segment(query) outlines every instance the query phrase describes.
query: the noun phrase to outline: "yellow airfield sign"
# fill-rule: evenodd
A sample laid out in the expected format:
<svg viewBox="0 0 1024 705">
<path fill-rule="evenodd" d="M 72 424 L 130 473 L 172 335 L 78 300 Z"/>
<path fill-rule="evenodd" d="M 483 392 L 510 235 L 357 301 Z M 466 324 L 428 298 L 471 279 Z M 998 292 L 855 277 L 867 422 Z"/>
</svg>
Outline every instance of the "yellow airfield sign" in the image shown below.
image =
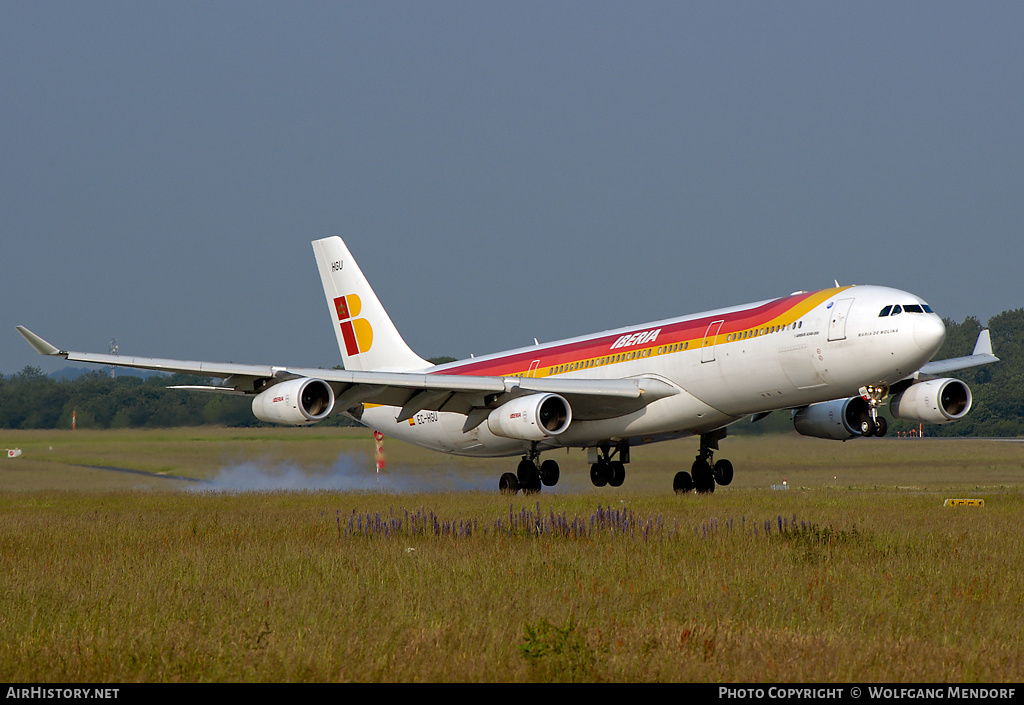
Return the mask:
<svg viewBox="0 0 1024 705">
<path fill-rule="evenodd" d="M 944 502 L 944 507 L 969 506 L 984 506 L 984 499 L 946 499 Z"/>
</svg>

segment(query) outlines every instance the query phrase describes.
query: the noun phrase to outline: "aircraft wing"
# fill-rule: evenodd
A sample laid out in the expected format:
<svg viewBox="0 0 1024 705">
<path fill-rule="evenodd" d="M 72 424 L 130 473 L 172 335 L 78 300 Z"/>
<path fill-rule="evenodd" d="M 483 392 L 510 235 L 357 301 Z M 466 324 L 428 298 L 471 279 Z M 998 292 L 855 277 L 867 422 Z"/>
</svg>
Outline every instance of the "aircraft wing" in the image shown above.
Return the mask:
<svg viewBox="0 0 1024 705">
<path fill-rule="evenodd" d="M 984 329 L 980 333 L 973 351 L 973 355 L 930 362 L 921 367 L 915 376 L 935 376 L 944 374 L 954 371 L 996 362 L 1000 359 L 993 354 L 989 329 Z"/>
<path fill-rule="evenodd" d="M 485 420 L 487 412 L 516 397 L 537 393 L 555 393 L 563 396 L 573 408 L 574 417 L 585 420 L 609 418 L 639 410 L 651 402 L 681 392 L 673 385 L 653 377 L 613 379 L 565 379 L 431 374 L 427 372 L 387 372 L 302 368 L 179 360 L 64 351 L 19 325 L 17 330 L 39 354 L 62 357 L 72 361 L 195 375 L 220 379 L 220 384 L 208 386 L 187 385 L 173 388 L 233 394 L 254 395 L 279 382 L 302 377 L 318 378 L 334 387 L 337 409 L 345 410 L 360 403 L 378 404 L 402 408 L 396 419 L 402 421 L 425 409 L 466 414 L 469 429 Z"/>
</svg>

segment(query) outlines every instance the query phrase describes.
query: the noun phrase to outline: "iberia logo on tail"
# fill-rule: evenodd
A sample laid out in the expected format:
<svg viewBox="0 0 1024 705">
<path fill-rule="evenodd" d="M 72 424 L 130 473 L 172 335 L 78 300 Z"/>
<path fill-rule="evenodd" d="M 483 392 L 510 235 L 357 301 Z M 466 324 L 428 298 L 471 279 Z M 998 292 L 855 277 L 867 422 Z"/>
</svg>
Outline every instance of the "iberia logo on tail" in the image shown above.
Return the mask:
<svg viewBox="0 0 1024 705">
<path fill-rule="evenodd" d="M 347 355 L 351 356 L 367 352 L 372 345 L 373 331 L 369 322 L 363 318 L 357 318 L 361 310 L 361 301 L 357 295 L 352 294 L 346 296 L 334 298 L 334 302 L 345 343 Z"/>
</svg>

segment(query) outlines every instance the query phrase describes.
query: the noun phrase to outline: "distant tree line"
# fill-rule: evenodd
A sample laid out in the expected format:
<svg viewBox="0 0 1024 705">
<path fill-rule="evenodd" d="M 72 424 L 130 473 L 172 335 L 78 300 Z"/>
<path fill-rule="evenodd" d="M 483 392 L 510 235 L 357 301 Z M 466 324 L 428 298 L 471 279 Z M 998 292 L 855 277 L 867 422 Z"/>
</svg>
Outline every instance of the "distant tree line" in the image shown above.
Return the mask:
<svg viewBox="0 0 1024 705">
<path fill-rule="evenodd" d="M 250 398 L 240 396 L 166 389 L 172 385 L 206 384 L 209 380 L 186 375 L 153 375 L 146 378 L 125 375 L 112 378 L 108 370 L 89 371 L 73 379 L 51 379 L 34 367 L 26 367 L 20 373 L 0 378 L 0 428 L 17 429 L 34 429 L 71 428 L 73 417 L 77 428 L 150 428 L 209 425 L 234 426 L 259 426 L 263 424 L 252 415 Z M 337 416 L 325 422 L 339 425 L 344 417 Z"/>
<path fill-rule="evenodd" d="M 929 428 L 927 435 L 988 437 L 1024 436 L 1024 309 L 1014 309 L 990 318 L 986 327 L 974 317 L 967 317 L 960 325 L 946 319 L 947 338 L 936 359 L 971 355 L 980 331 L 985 327 L 989 328 L 994 352 L 1000 362 L 950 373 L 970 385 L 973 396 L 973 407 L 966 417 L 954 423 Z"/>
<path fill-rule="evenodd" d="M 207 384 L 208 379 L 185 375 L 155 375 L 145 378 L 129 376 L 110 377 L 109 370 L 100 368 L 71 379 L 53 379 L 36 367 L 29 366 L 10 376 L 0 375 L 0 428 L 13 429 L 71 428 L 73 414 L 78 428 L 149 428 L 209 425 L 244 427 L 268 425 L 254 418 L 249 397 L 167 389 L 171 385 Z M 975 404 L 966 418 L 948 425 L 927 427 L 926 435 L 961 436 L 1024 436 L 1024 308 L 999 313 L 988 322 L 994 350 L 1001 362 L 953 373 L 971 387 Z M 970 355 L 982 326 L 975 317 L 967 317 L 961 324 L 946 319 L 947 338 L 936 359 Z M 758 423 L 740 422 L 729 429 L 732 434 L 792 431 L 788 412 L 779 412 Z M 328 426 L 355 425 L 338 412 L 320 424 Z M 894 420 L 890 426 L 890 433 L 902 433 L 918 426 Z M 449 357 L 430 358 L 430 362 L 439 363 L 455 360 Z"/>
</svg>

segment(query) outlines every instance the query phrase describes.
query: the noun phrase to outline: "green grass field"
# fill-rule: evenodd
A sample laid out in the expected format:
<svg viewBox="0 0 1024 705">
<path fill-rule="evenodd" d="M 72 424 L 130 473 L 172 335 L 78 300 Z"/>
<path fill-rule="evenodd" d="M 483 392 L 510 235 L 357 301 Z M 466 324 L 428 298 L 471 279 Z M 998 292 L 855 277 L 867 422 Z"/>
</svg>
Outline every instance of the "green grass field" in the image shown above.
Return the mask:
<svg viewBox="0 0 1024 705">
<path fill-rule="evenodd" d="M 341 429 L 190 429 L 159 431 L 2 432 L 4 446 L 22 448 L 23 456 L 0 463 L 0 678 L 10 682 L 319 681 L 584 681 L 1019 682 L 1024 676 L 1024 445 L 1007 441 L 885 439 L 840 443 L 792 437 L 726 438 L 719 455 L 733 460 L 737 479 L 711 496 L 676 496 L 670 491 L 673 472 L 688 468 L 697 449 L 694 439 L 635 449 L 624 487 L 594 489 L 581 451 L 551 455 L 562 465 L 562 481 L 538 495 L 506 497 L 497 492 L 497 477 L 516 461 L 449 458 L 386 439 L 387 469 L 376 478 L 370 432 Z M 321 490 L 228 492 L 202 482 L 240 476 L 262 482 L 285 476 Z M 984 507 L 943 508 L 946 497 L 984 498 Z"/>
</svg>

